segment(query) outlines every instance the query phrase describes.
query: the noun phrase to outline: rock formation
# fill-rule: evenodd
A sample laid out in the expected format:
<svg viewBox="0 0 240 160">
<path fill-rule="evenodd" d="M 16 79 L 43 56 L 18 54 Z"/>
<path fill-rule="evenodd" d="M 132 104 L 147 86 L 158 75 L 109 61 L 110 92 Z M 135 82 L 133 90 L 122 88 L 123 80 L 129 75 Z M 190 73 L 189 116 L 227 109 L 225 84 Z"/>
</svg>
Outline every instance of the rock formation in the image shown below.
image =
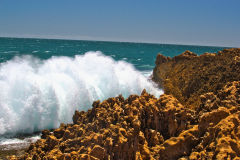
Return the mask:
<svg viewBox="0 0 240 160">
<path fill-rule="evenodd" d="M 168 57 L 158 54 L 156 61 L 156 65 L 153 72 L 153 80 L 157 82 L 161 87 L 163 87 L 166 94 L 171 94 L 179 100 L 182 104 L 190 107 L 194 107 L 200 105 L 200 95 L 210 92 L 217 93 L 217 91 L 223 87 L 227 82 L 238 81 L 240 80 L 240 49 L 226 49 L 217 53 L 206 53 L 199 56 L 189 51 L 186 51 L 180 55 L 172 58 Z"/>
<path fill-rule="evenodd" d="M 164 94 L 157 98 L 149 94 L 144 89 L 140 96 L 136 95 L 132 95 L 125 99 L 121 96 L 107 99 L 102 102 L 98 101 L 94 102 L 91 109 L 86 112 L 77 110 L 73 116 L 73 124 L 61 124 L 59 128 L 51 132 L 47 130 L 42 131 L 42 135 L 40 140 L 30 146 L 23 156 L 19 157 L 13 156 L 9 159 L 58 159 L 62 160 L 79 159 L 117 159 L 150 159 L 173 160 L 177 159 L 181 160 L 214 159 L 240 159 L 240 81 L 238 73 L 240 65 L 240 49 L 230 49 L 221 51 L 217 54 L 206 54 L 199 56 L 189 51 L 173 58 L 169 58 L 158 54 L 153 79 L 166 90 Z"/>
<path fill-rule="evenodd" d="M 117 97 L 108 99 L 100 103 L 99 101 L 94 102 L 92 108 L 86 112 L 82 111 L 76 111 L 73 117 L 73 124 L 63 124 L 52 132 L 46 130 L 42 131 L 42 139 L 31 145 L 24 156 L 20 157 L 20 159 L 67 159 L 75 158 L 80 159 L 157 159 L 159 155 L 158 153 L 164 141 L 174 136 L 178 136 L 183 131 L 193 127 L 190 123 L 196 121 L 195 113 L 188 109 L 183 107 L 175 98 L 169 95 L 163 95 L 158 99 L 148 93 L 144 90 L 140 96 L 136 95 L 132 95 L 125 100 L 121 95 Z"/>
</svg>

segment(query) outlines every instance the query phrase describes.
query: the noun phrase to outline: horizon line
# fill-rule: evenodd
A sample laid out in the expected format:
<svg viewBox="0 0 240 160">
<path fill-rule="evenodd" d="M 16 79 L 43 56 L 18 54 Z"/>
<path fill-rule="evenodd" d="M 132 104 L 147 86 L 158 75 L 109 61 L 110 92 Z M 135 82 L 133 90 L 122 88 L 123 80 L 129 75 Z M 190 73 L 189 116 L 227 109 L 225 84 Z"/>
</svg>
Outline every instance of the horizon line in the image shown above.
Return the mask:
<svg viewBox="0 0 240 160">
<path fill-rule="evenodd" d="M 73 38 L 65 37 L 67 38 L 61 37 L 49 37 L 27 36 L 1 36 L 0 34 L 0 38 L 11 38 L 28 39 L 34 39 L 57 40 L 61 40 L 78 41 L 83 41 L 100 42 L 106 42 L 123 43 L 133 43 L 148 44 L 169 45 L 173 45 L 190 46 L 194 46 L 207 47 L 211 47 L 228 48 L 237 48 L 239 47 L 231 46 L 209 45 L 199 44 L 191 43 L 193 44 L 176 43 L 162 43 L 158 42 L 136 41 L 129 41 L 121 40 L 123 41 L 117 40 L 102 40 L 96 39 L 98 40 L 91 39 L 87 39 Z"/>
</svg>

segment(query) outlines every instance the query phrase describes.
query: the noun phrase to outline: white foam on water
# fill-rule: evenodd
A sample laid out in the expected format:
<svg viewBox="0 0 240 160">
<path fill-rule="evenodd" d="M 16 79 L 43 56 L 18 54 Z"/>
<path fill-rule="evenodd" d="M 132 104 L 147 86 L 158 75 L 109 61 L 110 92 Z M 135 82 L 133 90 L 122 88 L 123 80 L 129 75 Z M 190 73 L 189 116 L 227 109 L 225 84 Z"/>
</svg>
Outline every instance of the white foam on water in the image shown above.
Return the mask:
<svg viewBox="0 0 240 160">
<path fill-rule="evenodd" d="M 18 144 L 29 143 L 33 143 L 37 141 L 39 138 L 40 140 L 40 136 L 38 135 L 39 136 L 26 137 L 28 138 L 21 139 L 17 138 L 7 139 L 1 139 L 0 142 L 0 146 L 5 145 Z"/>
<path fill-rule="evenodd" d="M 15 138 L 8 139 L 6 138 L 0 139 L 0 151 L 2 150 L 6 150 L 23 149 L 28 148 L 31 143 L 35 143 L 39 138 L 40 140 L 40 135 L 29 137 L 23 139 Z"/>
<path fill-rule="evenodd" d="M 67 57 L 53 57 L 47 60 L 40 60 L 29 56 L 21 57 L 17 57 L 0 65 L 0 135 L 8 134 L 27 133 L 31 133 L 45 129 L 57 128 L 60 123 L 71 123 L 73 114 L 75 110 L 86 110 L 90 108 L 93 101 L 98 100 L 103 100 L 110 97 L 114 97 L 121 94 L 126 98 L 131 94 L 140 94 L 144 88 L 153 95 L 158 96 L 163 92 L 156 88 L 153 83 L 148 80 L 148 78 L 134 68 L 132 64 L 122 61 L 116 61 L 110 57 L 104 55 L 100 52 L 88 52 L 83 55 L 78 55 L 73 58 Z"/>
<path fill-rule="evenodd" d="M 142 75 L 143 75 L 147 78 L 150 79 L 153 72 L 152 70 L 143 70 L 145 71 L 141 71 Z"/>
</svg>

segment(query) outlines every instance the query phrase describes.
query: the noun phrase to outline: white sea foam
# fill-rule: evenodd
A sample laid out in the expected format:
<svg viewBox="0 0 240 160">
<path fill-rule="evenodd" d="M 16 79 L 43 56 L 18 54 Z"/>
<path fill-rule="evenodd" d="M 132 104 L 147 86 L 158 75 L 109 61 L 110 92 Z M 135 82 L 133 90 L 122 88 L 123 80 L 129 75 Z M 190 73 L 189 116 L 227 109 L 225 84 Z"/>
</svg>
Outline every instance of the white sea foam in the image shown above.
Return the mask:
<svg viewBox="0 0 240 160">
<path fill-rule="evenodd" d="M 83 55 L 78 55 L 73 58 L 67 57 L 54 57 L 47 60 L 40 60 L 29 56 L 21 57 L 17 57 L 0 65 L 0 135 L 6 134 L 25 133 L 30 133 L 44 129 L 57 128 L 61 122 L 67 123 L 72 122 L 72 116 L 75 110 L 88 110 L 94 100 L 103 100 L 109 97 L 113 97 L 122 94 L 125 98 L 131 94 L 140 94 L 144 88 L 151 93 L 158 96 L 163 92 L 155 88 L 153 84 L 140 72 L 135 69 L 131 64 L 123 61 L 115 61 L 110 57 L 105 56 L 99 52 L 89 52 Z"/>
<path fill-rule="evenodd" d="M 146 71 L 141 71 L 142 75 L 143 75 L 147 78 L 151 78 L 150 77 L 152 74 L 153 73 L 151 69 L 150 71 L 148 70 L 144 70 Z"/>
<path fill-rule="evenodd" d="M 0 151 L 3 150 L 15 150 L 28 148 L 30 144 L 36 142 L 39 138 L 40 140 L 40 135 L 29 137 L 22 139 L 17 138 L 5 139 L 6 138 L 0 139 Z"/>
<path fill-rule="evenodd" d="M 0 142 L 0 146 L 5 145 L 17 144 L 24 143 L 33 143 L 37 141 L 40 137 L 40 135 L 34 135 L 36 136 L 29 137 L 22 139 L 17 138 L 7 139 L 1 139 Z"/>
</svg>

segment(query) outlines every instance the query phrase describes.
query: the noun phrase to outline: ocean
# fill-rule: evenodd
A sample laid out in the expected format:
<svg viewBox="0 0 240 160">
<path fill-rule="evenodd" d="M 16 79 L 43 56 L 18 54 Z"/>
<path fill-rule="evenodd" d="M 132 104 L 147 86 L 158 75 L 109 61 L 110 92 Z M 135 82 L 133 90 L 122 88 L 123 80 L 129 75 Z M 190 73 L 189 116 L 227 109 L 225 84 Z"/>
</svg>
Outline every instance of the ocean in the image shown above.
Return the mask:
<svg viewBox="0 0 240 160">
<path fill-rule="evenodd" d="M 39 138 L 39 134 L 33 134 L 45 129 L 50 129 L 57 128 L 62 123 L 71 123 L 73 114 L 75 110 L 86 110 L 90 108 L 93 101 L 98 100 L 102 100 L 122 94 L 125 98 L 132 94 L 140 94 L 144 88 L 149 92 L 157 96 L 163 93 L 149 78 L 155 65 L 155 59 L 158 53 L 172 57 L 177 55 L 187 50 L 197 53 L 199 55 L 206 52 L 216 52 L 226 47 L 197 46 L 185 45 L 157 44 L 143 43 L 117 42 L 92 41 L 76 40 L 33 39 L 27 38 L 0 38 L 0 150 L 17 143 L 26 144 L 34 141 Z"/>
</svg>

